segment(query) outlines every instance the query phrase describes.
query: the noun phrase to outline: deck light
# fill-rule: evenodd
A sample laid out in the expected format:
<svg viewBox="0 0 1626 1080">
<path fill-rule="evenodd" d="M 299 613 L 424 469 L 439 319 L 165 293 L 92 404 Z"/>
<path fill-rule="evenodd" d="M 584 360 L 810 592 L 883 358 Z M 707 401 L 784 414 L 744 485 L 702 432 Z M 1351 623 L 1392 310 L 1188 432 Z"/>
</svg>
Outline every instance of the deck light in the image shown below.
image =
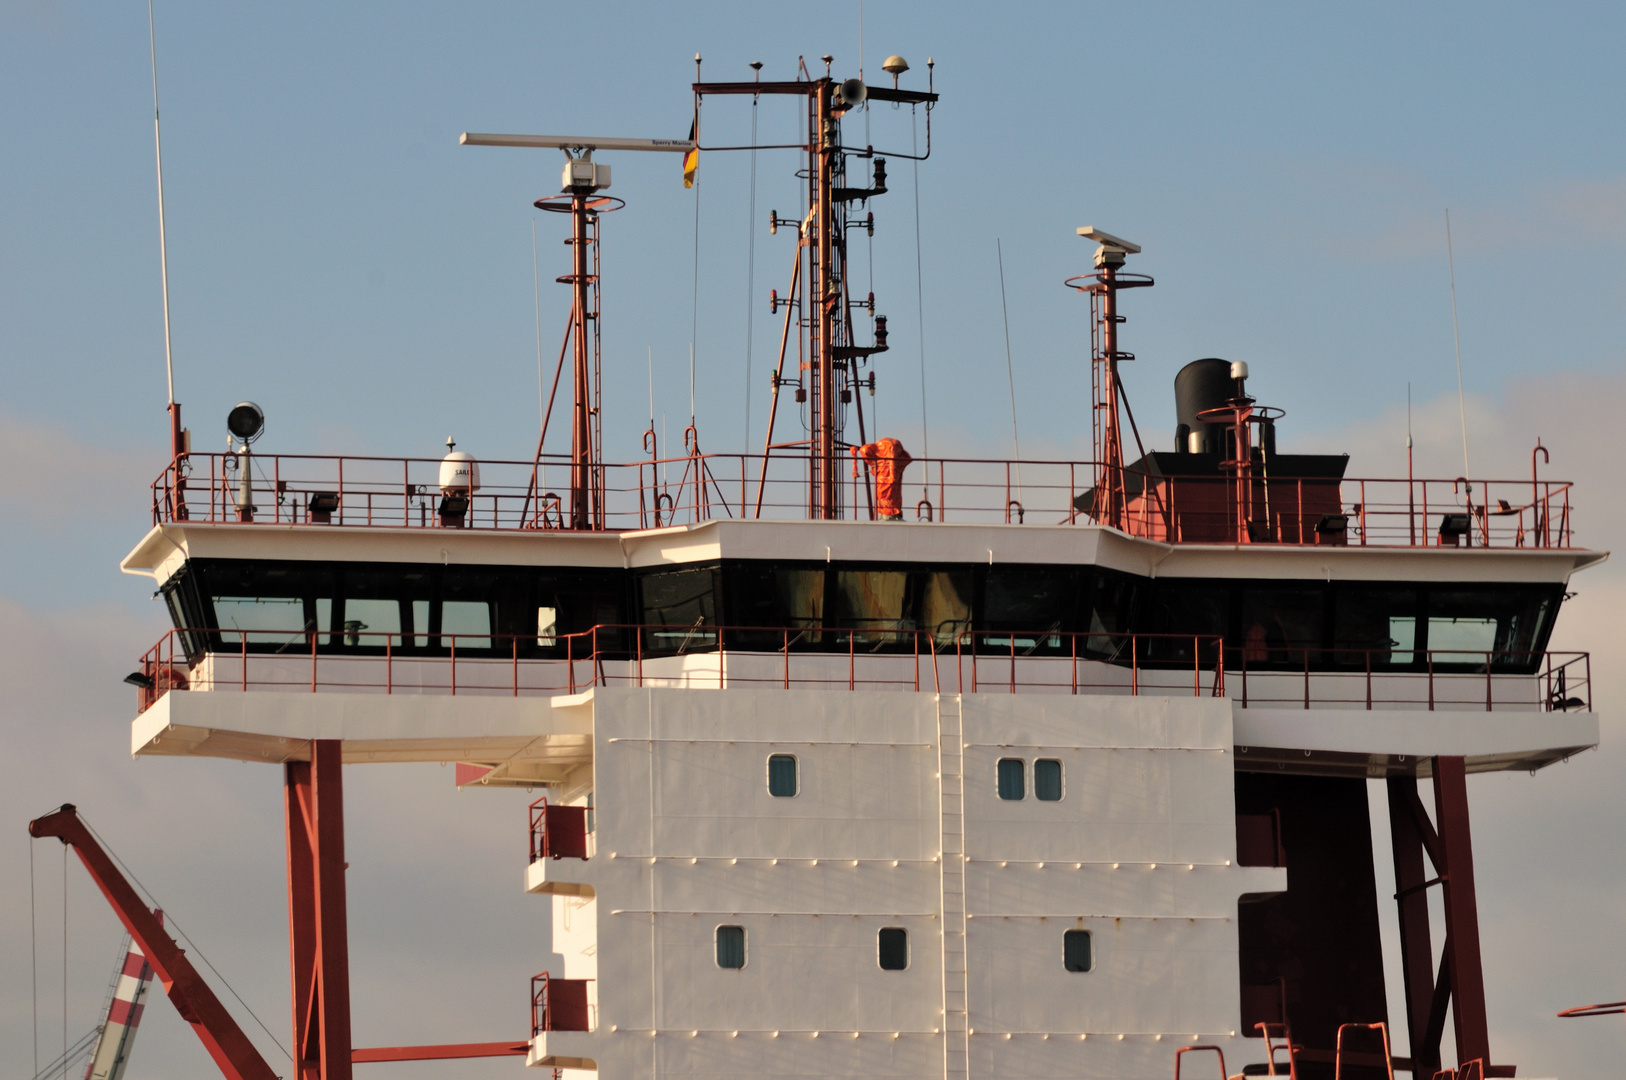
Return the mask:
<svg viewBox="0 0 1626 1080">
<path fill-rule="evenodd" d="M 123 682 L 139 688 L 150 690 L 155 687 L 155 679 L 150 675 L 139 671 L 130 673 L 123 678 Z"/>
<path fill-rule="evenodd" d="M 263 433 L 265 418 L 263 411 L 254 402 L 244 401 L 232 408 L 227 417 L 227 426 L 230 433 L 245 443 L 253 442 Z"/>
</svg>

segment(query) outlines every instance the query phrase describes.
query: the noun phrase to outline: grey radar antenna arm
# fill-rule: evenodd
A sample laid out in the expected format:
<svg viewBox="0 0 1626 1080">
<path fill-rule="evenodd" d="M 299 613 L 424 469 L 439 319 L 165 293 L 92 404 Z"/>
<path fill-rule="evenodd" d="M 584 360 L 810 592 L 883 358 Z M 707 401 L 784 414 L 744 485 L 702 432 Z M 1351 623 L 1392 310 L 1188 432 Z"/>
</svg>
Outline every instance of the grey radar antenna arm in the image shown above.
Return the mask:
<svg viewBox="0 0 1626 1080">
<path fill-rule="evenodd" d="M 689 140 L 636 139 L 587 136 L 568 136 L 505 134 L 463 132 L 460 137 L 460 145 L 532 148 L 556 148 L 564 151 L 567 159 L 564 170 L 562 186 L 566 191 L 584 189 L 598 192 L 611 186 L 610 167 L 591 162 L 594 151 L 634 151 L 686 153 L 696 145 Z"/>
</svg>

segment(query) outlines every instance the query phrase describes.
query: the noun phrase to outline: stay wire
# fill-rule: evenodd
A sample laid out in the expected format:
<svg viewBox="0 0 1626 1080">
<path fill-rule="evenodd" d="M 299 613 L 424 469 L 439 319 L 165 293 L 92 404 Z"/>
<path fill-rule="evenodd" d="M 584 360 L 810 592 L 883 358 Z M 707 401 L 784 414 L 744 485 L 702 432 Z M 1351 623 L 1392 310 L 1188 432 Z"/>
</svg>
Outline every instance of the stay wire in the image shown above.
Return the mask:
<svg viewBox="0 0 1626 1080">
<path fill-rule="evenodd" d="M 748 453 L 751 445 L 751 380 L 754 339 L 754 268 L 757 180 L 757 153 L 755 146 L 757 142 L 759 97 L 754 94 L 752 102 L 751 126 L 750 187 L 748 221 L 748 277 L 747 300 L 747 334 L 745 356 L 745 377 L 743 389 L 745 398 L 744 415 L 745 440 L 742 449 Z"/>
<path fill-rule="evenodd" d="M 1021 455 L 1017 421 L 1017 410 L 1014 386 L 1014 369 L 1011 350 L 1005 280 L 1002 255 L 1002 241 L 996 237 L 996 251 L 998 259 L 1007 367 L 1013 434 L 1013 442 L 1016 460 L 1016 479 L 1019 499 L 1022 491 L 1021 474 Z"/>
<path fill-rule="evenodd" d="M 917 106 L 911 105 L 911 124 L 913 167 L 914 213 L 917 283 L 917 342 L 920 373 L 923 457 L 929 461 L 929 429 L 927 419 L 927 387 L 924 342 L 923 300 L 920 212 Z M 923 491 L 929 498 L 929 489 L 923 474 Z"/>
<path fill-rule="evenodd" d="M 1469 458 L 1460 346 L 1460 335 L 1458 326 L 1457 305 L 1454 275 L 1454 256 L 1448 208 L 1445 212 L 1446 235 L 1448 250 L 1448 261 L 1456 369 L 1459 394 L 1459 416 L 1461 428 L 1465 481 L 1471 477 Z"/>
<path fill-rule="evenodd" d="M 291 1054 L 213 964 L 201 948 L 188 936 L 171 911 L 159 903 L 155 895 L 140 880 L 81 812 L 79 816 L 86 828 L 130 881 L 144 894 L 151 908 L 163 908 L 165 930 L 171 930 L 185 942 L 252 1018 L 283 1055 L 293 1062 Z"/>
</svg>

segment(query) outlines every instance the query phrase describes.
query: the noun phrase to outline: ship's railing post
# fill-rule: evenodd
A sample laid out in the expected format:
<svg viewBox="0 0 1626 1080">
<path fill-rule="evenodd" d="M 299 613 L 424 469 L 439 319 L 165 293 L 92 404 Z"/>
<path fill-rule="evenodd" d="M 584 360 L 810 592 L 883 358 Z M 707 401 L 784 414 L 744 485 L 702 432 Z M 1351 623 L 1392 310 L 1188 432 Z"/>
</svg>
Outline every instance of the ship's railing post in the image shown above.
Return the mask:
<svg viewBox="0 0 1626 1080">
<path fill-rule="evenodd" d="M 318 680 L 317 659 L 317 649 L 319 637 L 319 633 L 313 632 L 311 636 L 311 662 L 310 689 L 312 693 L 316 693 Z"/>
<path fill-rule="evenodd" d="M 1426 654 L 1427 666 L 1428 696 L 1428 711 L 1435 711 L 1435 690 L 1433 650 L 1429 650 Z"/>
<path fill-rule="evenodd" d="M 1307 711 L 1311 706 L 1309 649 L 1303 649 L 1303 706 Z"/>
<path fill-rule="evenodd" d="M 450 667 L 450 694 L 455 697 L 457 691 L 457 659 L 456 654 L 457 634 L 449 635 Z"/>
<path fill-rule="evenodd" d="M 1486 696 L 1485 700 L 1487 712 L 1493 711 L 1492 655 L 1488 650 L 1485 654 Z"/>
<path fill-rule="evenodd" d="M 1365 681 L 1365 707 L 1367 711 L 1371 711 L 1373 706 L 1372 695 L 1372 672 L 1371 667 L 1372 653 L 1370 649 L 1364 651 Z"/>
<path fill-rule="evenodd" d="M 246 692 L 248 687 L 247 672 L 248 657 L 246 632 L 240 632 L 241 661 L 241 691 Z M 173 652 L 173 645 L 171 645 L 171 655 Z"/>
<path fill-rule="evenodd" d="M 1138 649 L 1138 635 L 1131 635 L 1131 654 L 1132 662 L 1131 666 L 1132 682 L 1131 686 L 1132 696 L 1138 696 L 1139 690 Z"/>
<path fill-rule="evenodd" d="M 393 641 L 391 636 L 386 636 L 386 695 L 393 695 Z"/>
<path fill-rule="evenodd" d="M 1078 695 L 1078 633 L 1069 634 L 1071 645 L 1071 689 L 1074 696 Z"/>
<path fill-rule="evenodd" d="M 1193 638 L 1194 697 L 1200 696 L 1200 681 L 1201 667 L 1200 638 L 1197 634 Z M 1223 651 L 1223 643 L 1219 648 Z"/>
<path fill-rule="evenodd" d="M 511 635 L 512 661 L 512 696 L 519 697 L 518 658 L 518 635 Z"/>
</svg>

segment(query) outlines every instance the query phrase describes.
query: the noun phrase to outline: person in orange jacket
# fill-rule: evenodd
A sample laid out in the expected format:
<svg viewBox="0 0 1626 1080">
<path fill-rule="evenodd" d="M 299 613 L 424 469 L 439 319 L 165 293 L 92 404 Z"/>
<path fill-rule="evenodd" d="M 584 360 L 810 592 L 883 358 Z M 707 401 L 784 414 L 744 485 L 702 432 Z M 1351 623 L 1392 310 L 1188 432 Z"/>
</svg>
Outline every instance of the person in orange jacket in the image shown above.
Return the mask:
<svg viewBox="0 0 1626 1080">
<path fill-rule="evenodd" d="M 903 474 L 908 464 L 913 460 L 900 441 L 893 438 L 884 438 L 852 449 L 853 454 L 864 461 L 874 476 L 876 485 L 876 512 L 881 521 L 902 522 Z"/>
</svg>

